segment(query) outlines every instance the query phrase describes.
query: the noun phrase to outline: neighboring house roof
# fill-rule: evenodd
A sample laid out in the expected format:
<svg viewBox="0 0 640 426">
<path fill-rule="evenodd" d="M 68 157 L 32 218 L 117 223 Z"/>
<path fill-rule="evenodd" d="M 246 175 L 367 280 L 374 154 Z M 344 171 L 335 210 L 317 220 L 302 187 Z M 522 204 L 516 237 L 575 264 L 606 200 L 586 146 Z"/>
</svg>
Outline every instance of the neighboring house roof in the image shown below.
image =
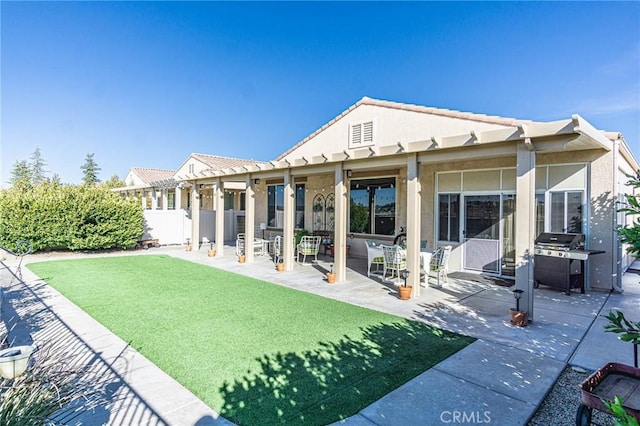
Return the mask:
<svg viewBox="0 0 640 426">
<path fill-rule="evenodd" d="M 176 171 L 172 170 L 157 169 L 149 168 L 139 168 L 135 167 L 130 170 L 133 172 L 146 184 L 151 185 L 153 182 L 171 179 Z"/>
<path fill-rule="evenodd" d="M 266 164 L 264 162 L 251 159 L 244 159 L 197 153 L 192 153 L 178 168 L 173 175 L 174 179 L 179 180 L 184 180 L 193 179 L 199 177 L 204 173 L 210 172 L 214 172 L 225 169 L 231 169 L 239 167 Z M 196 165 L 194 169 L 188 170 L 188 166 Z"/>
<path fill-rule="evenodd" d="M 213 169 L 223 169 L 227 168 L 259 163 L 263 163 L 265 162 L 248 159 L 242 159 L 238 158 L 226 157 L 204 154 L 195 153 L 190 156 L 204 163 Z"/>
<path fill-rule="evenodd" d="M 516 126 L 533 122 L 530 120 L 526 120 L 481 114 L 431 107 L 374 99 L 368 97 L 364 97 L 336 117 L 307 137 L 279 156 L 276 160 L 281 160 L 289 154 L 344 117 L 350 112 L 361 105 L 368 105 L 427 114 L 487 123 L 508 126 Z"/>
</svg>

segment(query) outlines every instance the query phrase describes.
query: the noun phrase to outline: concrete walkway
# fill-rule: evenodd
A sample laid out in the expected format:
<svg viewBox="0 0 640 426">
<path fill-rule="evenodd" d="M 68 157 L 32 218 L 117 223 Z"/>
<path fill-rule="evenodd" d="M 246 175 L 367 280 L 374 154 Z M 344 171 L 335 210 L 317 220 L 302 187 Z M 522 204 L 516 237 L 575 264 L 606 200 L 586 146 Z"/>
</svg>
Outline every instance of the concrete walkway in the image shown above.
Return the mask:
<svg viewBox="0 0 640 426">
<path fill-rule="evenodd" d="M 362 266 L 347 270 L 348 283 L 329 285 L 321 277 L 329 262 L 320 262 L 317 266 L 296 267 L 293 272 L 277 273 L 268 258 L 259 258 L 252 264 L 238 264 L 229 248 L 226 255 L 208 259 L 205 249 L 188 253 L 179 248 L 160 248 L 131 254 L 166 254 L 244 274 L 294 288 L 424 322 L 445 329 L 478 338 L 475 342 L 341 423 L 364 425 L 487 423 L 494 425 L 525 425 L 531 417 L 568 362 L 590 369 L 598 368 L 608 361 L 632 362 L 632 345 L 620 343 L 615 335 L 603 332 L 604 320 L 599 316 L 611 309 L 621 309 L 633 319 L 640 313 L 640 277 L 632 272 L 624 275 L 624 294 L 597 292 L 567 296 L 557 291 L 541 289 L 536 291 L 534 323 L 523 329 L 509 324 L 509 309 L 514 304 L 511 289 L 494 285 L 478 276 L 460 275 L 443 289 L 423 288 L 421 297 L 408 301 L 397 300 L 393 285 L 370 279 L 358 272 Z M 23 335 L 37 340 L 52 336 L 74 342 L 104 364 L 105 371 L 113 377 L 111 390 L 112 402 L 99 412 L 85 413 L 74 419 L 85 424 L 150 424 L 195 425 L 229 423 L 146 359 L 24 268 L 24 284 L 11 273 L 9 258 L 0 272 L 0 283 L 5 289 L 3 319 L 10 309 L 32 324 L 39 323 L 44 326 L 25 329 Z M 109 363 L 122 353 L 126 362 Z M 32 256 L 29 261 L 44 260 L 53 256 Z M 50 331 L 56 321 L 55 334 Z"/>
</svg>

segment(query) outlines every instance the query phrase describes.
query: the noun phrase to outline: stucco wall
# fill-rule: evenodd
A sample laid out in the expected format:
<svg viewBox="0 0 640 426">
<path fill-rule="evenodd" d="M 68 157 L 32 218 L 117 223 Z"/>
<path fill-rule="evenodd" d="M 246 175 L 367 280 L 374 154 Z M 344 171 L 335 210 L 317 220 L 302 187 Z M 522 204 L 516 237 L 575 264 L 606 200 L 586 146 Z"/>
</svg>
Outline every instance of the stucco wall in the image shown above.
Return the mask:
<svg viewBox="0 0 640 426">
<path fill-rule="evenodd" d="M 345 116 L 284 157 L 288 159 L 299 158 L 303 156 L 314 156 L 326 153 L 338 152 L 349 148 L 349 125 L 370 121 L 374 121 L 374 137 L 375 145 L 394 145 L 398 142 L 411 142 L 425 140 L 433 136 L 437 137 L 466 134 L 473 130 L 480 131 L 505 128 L 505 126 L 476 121 L 440 116 L 436 115 L 369 105 L 360 105 Z"/>
<path fill-rule="evenodd" d="M 609 152 L 591 162 L 589 205 L 589 223 L 588 248 L 596 250 L 603 250 L 607 253 L 591 257 L 589 261 L 590 284 L 592 288 L 611 289 L 616 275 L 613 267 L 612 254 L 617 248 L 617 236 L 613 231 L 615 227 L 616 207 L 613 192 L 616 178 L 613 168 L 613 152 Z"/>
</svg>

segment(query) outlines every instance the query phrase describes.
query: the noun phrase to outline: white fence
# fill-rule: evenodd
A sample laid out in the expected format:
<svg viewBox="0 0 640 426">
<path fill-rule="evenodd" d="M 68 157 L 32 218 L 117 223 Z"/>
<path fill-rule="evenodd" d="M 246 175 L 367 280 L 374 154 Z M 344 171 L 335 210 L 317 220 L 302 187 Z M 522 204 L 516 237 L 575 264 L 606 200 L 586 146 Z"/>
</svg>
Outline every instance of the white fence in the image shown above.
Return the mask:
<svg viewBox="0 0 640 426">
<path fill-rule="evenodd" d="M 142 239 L 157 239 L 159 243 L 163 245 L 182 244 L 191 236 L 191 218 L 190 211 L 181 209 L 177 210 L 144 210 L 144 228 L 145 232 Z"/>
<path fill-rule="evenodd" d="M 142 239 L 157 239 L 160 245 L 168 245 L 183 244 L 187 238 L 191 238 L 191 226 L 192 220 L 190 210 L 177 209 L 179 210 L 144 210 L 144 228 L 145 232 Z M 230 242 L 234 241 L 238 232 L 244 232 L 244 211 L 239 211 L 227 210 L 224 215 L 225 219 L 225 241 Z M 215 241 L 215 211 L 200 209 L 200 241 L 204 243 Z"/>
</svg>

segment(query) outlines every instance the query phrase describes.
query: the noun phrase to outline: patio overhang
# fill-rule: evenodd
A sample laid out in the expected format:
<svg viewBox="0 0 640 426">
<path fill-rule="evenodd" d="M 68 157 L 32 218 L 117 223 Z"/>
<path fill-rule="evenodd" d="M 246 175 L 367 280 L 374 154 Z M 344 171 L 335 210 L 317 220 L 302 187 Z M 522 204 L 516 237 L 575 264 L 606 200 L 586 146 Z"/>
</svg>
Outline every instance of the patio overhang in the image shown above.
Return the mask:
<svg viewBox="0 0 640 426">
<path fill-rule="evenodd" d="M 352 170 L 401 167 L 406 167 L 406 156 L 414 153 L 418 153 L 418 161 L 425 164 L 468 159 L 492 158 L 516 155 L 518 142 L 524 142 L 530 151 L 544 153 L 599 149 L 610 151 L 613 147 L 612 141 L 580 116 L 576 114 L 569 119 L 543 123 L 539 122 L 525 123 L 496 130 L 478 131 L 443 137 L 434 136 L 415 141 L 398 141 L 384 145 L 342 150 L 334 152 L 320 152 L 316 155 L 277 160 L 221 169 L 210 169 L 191 175 L 176 175 L 175 180 L 196 180 L 221 178 L 224 183 L 233 181 L 244 182 L 244 176 L 249 174 L 253 177 L 264 179 L 282 177 L 285 170 L 289 170 L 291 177 L 333 173 L 336 163 L 342 163 L 344 168 Z"/>
</svg>

